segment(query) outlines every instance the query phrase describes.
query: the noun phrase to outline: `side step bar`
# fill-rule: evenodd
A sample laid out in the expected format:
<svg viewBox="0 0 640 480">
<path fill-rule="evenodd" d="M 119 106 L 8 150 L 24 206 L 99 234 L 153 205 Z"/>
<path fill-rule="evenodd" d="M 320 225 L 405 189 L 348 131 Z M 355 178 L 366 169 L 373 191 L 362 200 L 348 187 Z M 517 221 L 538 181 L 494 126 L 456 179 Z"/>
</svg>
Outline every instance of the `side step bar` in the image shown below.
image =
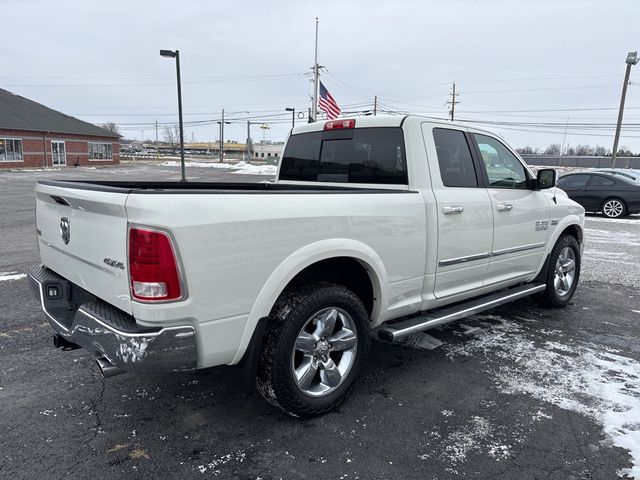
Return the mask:
<svg viewBox="0 0 640 480">
<path fill-rule="evenodd" d="M 427 314 L 384 326 L 378 330 L 378 336 L 383 340 L 391 342 L 434 327 L 443 324 L 464 318 L 469 316 L 498 306 L 545 290 L 546 284 L 527 284 L 488 295 L 448 307 L 433 311 Z"/>
</svg>

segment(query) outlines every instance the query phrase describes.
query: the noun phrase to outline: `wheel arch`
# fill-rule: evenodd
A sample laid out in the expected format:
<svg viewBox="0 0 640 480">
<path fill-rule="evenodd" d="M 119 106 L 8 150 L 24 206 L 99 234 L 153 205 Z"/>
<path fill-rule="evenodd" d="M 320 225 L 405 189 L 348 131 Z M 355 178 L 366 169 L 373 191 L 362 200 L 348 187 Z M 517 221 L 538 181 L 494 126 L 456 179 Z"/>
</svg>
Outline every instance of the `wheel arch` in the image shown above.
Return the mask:
<svg viewBox="0 0 640 480">
<path fill-rule="evenodd" d="M 371 247 L 359 241 L 348 239 L 331 239 L 312 243 L 294 252 L 279 265 L 270 276 L 260 292 L 249 315 L 236 355 L 231 364 L 237 364 L 246 352 L 249 344 L 259 339 L 253 339 L 257 324 L 269 315 L 278 298 L 286 288 L 294 282 L 307 279 L 336 281 L 330 267 L 339 265 L 343 281 L 335 282 L 350 287 L 364 278 L 363 274 L 367 274 L 369 285 L 354 292 L 362 299 L 372 321 L 376 321 L 386 309 L 387 303 L 386 292 L 387 274 L 381 259 Z"/>
</svg>

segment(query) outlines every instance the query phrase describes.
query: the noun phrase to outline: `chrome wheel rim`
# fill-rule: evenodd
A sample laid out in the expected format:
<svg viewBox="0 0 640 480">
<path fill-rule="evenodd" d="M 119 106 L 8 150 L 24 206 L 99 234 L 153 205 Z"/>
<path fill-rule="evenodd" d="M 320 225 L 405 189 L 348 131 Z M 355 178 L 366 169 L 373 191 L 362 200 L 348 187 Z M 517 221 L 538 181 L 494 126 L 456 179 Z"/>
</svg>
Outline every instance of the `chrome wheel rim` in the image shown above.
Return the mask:
<svg viewBox="0 0 640 480">
<path fill-rule="evenodd" d="M 566 296 L 570 291 L 575 279 L 576 260 L 574 250 L 570 247 L 564 247 L 561 251 L 556 263 L 554 279 L 554 287 L 557 294 L 561 297 Z"/>
<path fill-rule="evenodd" d="M 610 200 L 605 203 L 603 207 L 603 211 L 607 217 L 619 217 L 622 213 L 624 209 L 623 205 L 620 201 L 616 200 Z"/>
<path fill-rule="evenodd" d="M 354 320 L 345 310 L 335 307 L 328 307 L 317 312 L 309 318 L 298 334 L 293 350 L 291 367 L 294 380 L 301 392 L 309 396 L 318 397 L 328 395 L 337 389 L 345 380 L 354 364 L 357 348 L 357 337 Z"/>
</svg>

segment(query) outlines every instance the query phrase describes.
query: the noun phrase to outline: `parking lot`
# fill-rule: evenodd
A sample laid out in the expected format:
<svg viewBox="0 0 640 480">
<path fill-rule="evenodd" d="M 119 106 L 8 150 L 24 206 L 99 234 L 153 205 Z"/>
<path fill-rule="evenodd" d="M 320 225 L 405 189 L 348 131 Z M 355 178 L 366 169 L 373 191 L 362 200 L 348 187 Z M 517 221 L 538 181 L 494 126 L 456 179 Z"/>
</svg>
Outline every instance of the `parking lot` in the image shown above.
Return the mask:
<svg viewBox="0 0 640 480">
<path fill-rule="evenodd" d="M 50 328 L 28 288 L 25 272 L 39 260 L 35 236 L 33 187 L 38 178 L 179 179 L 178 166 L 126 165 L 117 168 L 0 172 L 0 478 L 127 478 L 348 479 L 591 479 L 640 478 L 640 303 L 637 290 L 640 285 L 640 215 L 614 220 L 588 215 L 581 283 L 572 304 L 562 310 L 543 309 L 528 299 L 414 336 L 402 344 L 389 344 L 374 340 L 363 378 L 348 401 L 332 414 L 303 422 L 286 416 L 255 395 L 238 392 L 235 369 L 226 367 L 187 374 L 123 375 L 103 380 L 93 359 L 83 351 L 61 352 L 52 347 Z M 237 173 L 227 169 L 190 167 L 187 177 L 223 181 L 261 181 L 272 177 Z"/>
</svg>

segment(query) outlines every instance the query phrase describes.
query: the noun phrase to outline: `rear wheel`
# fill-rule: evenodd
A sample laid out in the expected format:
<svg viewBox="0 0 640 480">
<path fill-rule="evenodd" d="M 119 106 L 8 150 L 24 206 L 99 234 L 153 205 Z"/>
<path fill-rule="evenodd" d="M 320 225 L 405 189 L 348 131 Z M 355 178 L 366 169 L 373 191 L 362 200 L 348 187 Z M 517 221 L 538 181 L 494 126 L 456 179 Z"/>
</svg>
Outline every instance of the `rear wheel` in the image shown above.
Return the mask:
<svg viewBox="0 0 640 480">
<path fill-rule="evenodd" d="M 260 357 L 257 384 L 258 389 L 265 399 L 290 415 L 306 417 L 324 414 L 341 404 L 351 393 L 368 349 L 368 315 L 360 299 L 346 287 L 326 282 L 321 282 L 313 285 L 293 289 L 284 293 L 275 306 L 266 329 L 264 342 Z"/>
<path fill-rule="evenodd" d="M 549 306 L 558 307 L 563 307 L 567 305 L 574 295 L 579 279 L 581 262 L 580 251 L 580 247 L 575 237 L 565 234 L 559 238 L 550 255 L 549 262 L 549 267 L 546 280 L 546 289 L 542 295 L 543 303 Z"/>
<path fill-rule="evenodd" d="M 625 203 L 621 200 L 617 198 L 611 198 L 606 200 L 603 204 L 601 209 L 603 214 L 607 217 L 612 218 L 618 218 L 626 215 L 627 210 Z"/>
</svg>

